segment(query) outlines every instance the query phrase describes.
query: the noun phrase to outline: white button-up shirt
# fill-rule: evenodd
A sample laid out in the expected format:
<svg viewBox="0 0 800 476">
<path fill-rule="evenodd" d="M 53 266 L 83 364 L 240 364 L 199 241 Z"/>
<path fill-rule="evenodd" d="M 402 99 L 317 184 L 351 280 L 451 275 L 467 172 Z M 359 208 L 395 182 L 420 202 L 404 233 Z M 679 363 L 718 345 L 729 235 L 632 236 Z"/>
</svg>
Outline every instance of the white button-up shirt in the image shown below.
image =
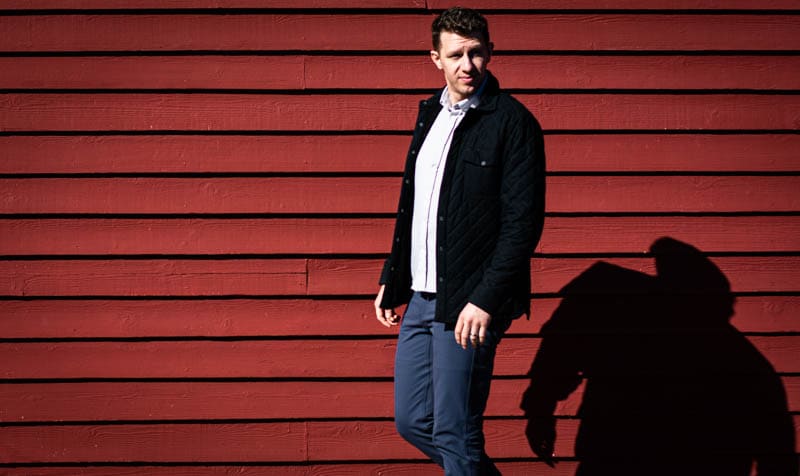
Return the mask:
<svg viewBox="0 0 800 476">
<path fill-rule="evenodd" d="M 444 89 L 440 98 L 440 103 L 443 107 L 436 118 L 419 151 L 415 167 L 415 180 L 414 203 L 412 220 L 411 257 L 412 290 L 435 293 L 437 288 L 436 257 L 436 243 L 438 204 L 445 164 L 455 130 L 462 120 L 468 109 L 478 107 L 482 85 L 476 93 L 454 105 L 450 104 L 448 89 Z"/>
</svg>

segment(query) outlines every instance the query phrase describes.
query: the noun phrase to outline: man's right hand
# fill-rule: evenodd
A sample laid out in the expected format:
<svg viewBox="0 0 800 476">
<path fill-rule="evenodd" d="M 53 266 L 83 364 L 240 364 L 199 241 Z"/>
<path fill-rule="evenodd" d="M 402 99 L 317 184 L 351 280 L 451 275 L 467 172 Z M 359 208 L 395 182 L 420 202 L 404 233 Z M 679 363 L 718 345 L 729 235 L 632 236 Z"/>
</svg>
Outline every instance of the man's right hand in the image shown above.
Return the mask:
<svg viewBox="0 0 800 476">
<path fill-rule="evenodd" d="M 374 303 L 377 320 L 383 325 L 387 327 L 397 326 L 400 316 L 395 312 L 394 308 L 385 309 L 381 307 L 383 296 L 385 289 L 385 285 L 381 285 L 380 289 Z"/>
</svg>

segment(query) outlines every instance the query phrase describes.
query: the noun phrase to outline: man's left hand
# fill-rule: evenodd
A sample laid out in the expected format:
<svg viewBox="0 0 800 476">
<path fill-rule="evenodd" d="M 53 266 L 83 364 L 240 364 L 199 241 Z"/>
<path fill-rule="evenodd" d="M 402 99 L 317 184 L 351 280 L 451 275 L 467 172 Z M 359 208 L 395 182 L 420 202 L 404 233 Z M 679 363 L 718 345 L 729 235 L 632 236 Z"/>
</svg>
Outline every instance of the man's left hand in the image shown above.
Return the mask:
<svg viewBox="0 0 800 476">
<path fill-rule="evenodd" d="M 467 304 L 459 315 L 454 331 L 456 342 L 466 350 L 469 342 L 474 347 L 484 344 L 491 318 L 490 314 L 471 303 Z"/>
</svg>

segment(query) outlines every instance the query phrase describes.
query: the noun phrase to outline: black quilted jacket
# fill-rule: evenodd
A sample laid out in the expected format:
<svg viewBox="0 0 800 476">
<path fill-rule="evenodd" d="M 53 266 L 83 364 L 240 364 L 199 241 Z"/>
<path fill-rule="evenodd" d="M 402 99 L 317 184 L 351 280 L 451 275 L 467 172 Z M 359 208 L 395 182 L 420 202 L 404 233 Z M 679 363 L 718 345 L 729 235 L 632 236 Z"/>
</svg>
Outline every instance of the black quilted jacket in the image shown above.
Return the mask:
<svg viewBox="0 0 800 476">
<path fill-rule="evenodd" d="M 446 163 L 440 195 L 437 231 L 437 296 L 436 321 L 454 325 L 462 308 L 470 301 L 497 319 L 513 319 L 530 312 L 530 258 L 538 242 L 543 227 L 545 188 L 545 157 L 541 128 L 531 113 L 518 101 L 500 90 L 498 81 L 490 74 L 478 107 L 468 111 L 454 134 Z M 388 308 L 407 303 L 411 295 L 410 249 L 416 155 L 441 107 L 439 102 L 441 92 L 421 102 L 404 173 L 391 254 L 385 263 L 379 282 L 386 285 L 381 306 Z"/>
</svg>

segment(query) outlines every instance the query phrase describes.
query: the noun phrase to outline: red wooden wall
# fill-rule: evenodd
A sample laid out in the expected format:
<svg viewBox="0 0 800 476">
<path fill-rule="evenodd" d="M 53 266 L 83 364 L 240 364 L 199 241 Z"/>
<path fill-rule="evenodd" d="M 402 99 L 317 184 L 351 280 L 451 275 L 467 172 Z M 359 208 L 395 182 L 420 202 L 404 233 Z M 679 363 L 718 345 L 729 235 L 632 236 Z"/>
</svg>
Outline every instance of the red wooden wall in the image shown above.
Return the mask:
<svg viewBox="0 0 800 476">
<path fill-rule="evenodd" d="M 0 453 L 0 473 L 11 475 L 417 474 L 434 470 L 393 431 L 391 381 L 394 335 L 375 322 L 371 308 L 380 263 L 388 249 L 402 163 L 418 100 L 443 81 L 426 57 L 431 16 L 451 3 L 435 0 L 5 0 L 0 13 Z M 559 465 L 552 471 L 534 457 L 526 444 L 520 401 L 542 326 L 558 304 L 560 288 L 599 259 L 653 274 L 649 245 L 660 236 L 672 236 L 706 251 L 729 279 L 738 298 L 734 323 L 781 374 L 797 427 L 800 404 L 800 66 L 800 2 L 793 0 L 608 0 L 464 1 L 488 14 L 497 51 L 491 69 L 536 114 L 545 129 L 548 158 L 548 220 L 534 265 L 534 318 L 516 323 L 501 347 L 488 415 L 489 451 L 509 474 L 571 474 L 578 395 L 559 407 Z"/>
</svg>

